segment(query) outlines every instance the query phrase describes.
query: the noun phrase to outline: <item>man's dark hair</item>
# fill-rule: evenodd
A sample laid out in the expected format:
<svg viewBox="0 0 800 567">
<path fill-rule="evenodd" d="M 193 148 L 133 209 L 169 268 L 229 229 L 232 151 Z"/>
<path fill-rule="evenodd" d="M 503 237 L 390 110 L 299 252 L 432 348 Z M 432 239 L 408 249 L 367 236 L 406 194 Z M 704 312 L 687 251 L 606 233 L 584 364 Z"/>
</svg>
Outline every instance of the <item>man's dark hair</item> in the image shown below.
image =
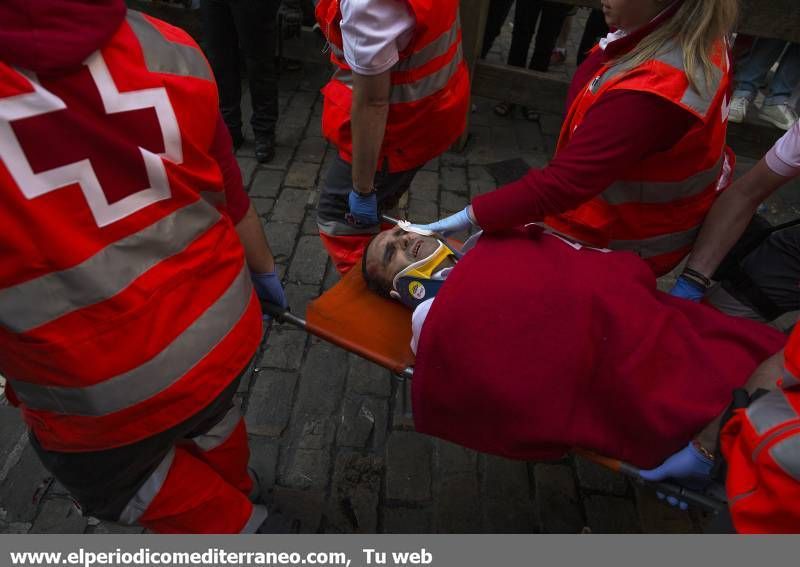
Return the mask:
<svg viewBox="0 0 800 567">
<path fill-rule="evenodd" d="M 381 296 L 387 298 L 391 298 L 392 283 L 376 277 L 368 272 L 367 267 L 367 253 L 374 240 L 379 235 L 374 235 L 368 242 L 364 249 L 361 264 L 362 275 L 368 289 Z"/>
</svg>

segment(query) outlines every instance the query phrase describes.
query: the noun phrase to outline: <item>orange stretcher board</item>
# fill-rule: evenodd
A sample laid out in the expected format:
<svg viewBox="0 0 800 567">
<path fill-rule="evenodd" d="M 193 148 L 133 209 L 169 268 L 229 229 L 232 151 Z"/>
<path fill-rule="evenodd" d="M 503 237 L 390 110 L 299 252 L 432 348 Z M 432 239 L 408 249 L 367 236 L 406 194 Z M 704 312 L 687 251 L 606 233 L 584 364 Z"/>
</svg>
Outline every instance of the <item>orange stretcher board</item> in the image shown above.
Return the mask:
<svg viewBox="0 0 800 567">
<path fill-rule="evenodd" d="M 329 290 L 308 305 L 306 315 L 307 330 L 317 336 L 400 374 L 414 364 L 414 356 L 410 347 L 411 335 L 411 312 L 401 304 L 382 297 L 368 290 L 358 264 Z"/>
</svg>

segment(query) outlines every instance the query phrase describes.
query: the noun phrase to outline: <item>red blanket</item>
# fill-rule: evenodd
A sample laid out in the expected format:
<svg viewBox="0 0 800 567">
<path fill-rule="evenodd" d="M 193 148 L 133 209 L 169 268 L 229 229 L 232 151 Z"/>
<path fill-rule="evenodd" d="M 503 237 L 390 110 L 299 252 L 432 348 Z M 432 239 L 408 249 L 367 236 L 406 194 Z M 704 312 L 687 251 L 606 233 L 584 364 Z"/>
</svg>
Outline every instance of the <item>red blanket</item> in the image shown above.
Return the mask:
<svg viewBox="0 0 800 567">
<path fill-rule="evenodd" d="M 760 362 L 783 347 L 786 336 L 764 325 L 726 316 L 711 308 L 675 298 L 657 291 L 654 276 L 644 262 L 631 253 L 577 250 L 558 239 L 534 228 L 484 236 L 451 273 L 432 306 L 421 335 L 413 383 L 413 406 L 416 429 L 485 452 L 521 459 L 557 458 L 575 446 L 648 468 L 679 449 L 728 405 L 733 389 L 742 385 Z"/>
</svg>

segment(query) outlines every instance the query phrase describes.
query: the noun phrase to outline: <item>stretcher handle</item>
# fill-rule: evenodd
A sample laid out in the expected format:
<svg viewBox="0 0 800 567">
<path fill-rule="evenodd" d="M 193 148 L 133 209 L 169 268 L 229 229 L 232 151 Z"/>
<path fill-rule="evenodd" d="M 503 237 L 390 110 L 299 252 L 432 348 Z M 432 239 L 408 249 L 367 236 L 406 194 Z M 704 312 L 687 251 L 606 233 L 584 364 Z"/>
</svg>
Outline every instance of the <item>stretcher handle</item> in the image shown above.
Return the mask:
<svg viewBox="0 0 800 567">
<path fill-rule="evenodd" d="M 651 487 L 669 496 L 673 496 L 690 504 L 696 505 L 713 512 L 720 512 L 726 508 L 727 504 L 717 499 L 683 487 L 674 483 L 645 481 L 640 475 L 640 469 L 629 463 L 620 460 L 602 456 L 586 450 L 576 449 L 573 452 L 632 479 L 639 484 Z"/>
<path fill-rule="evenodd" d="M 261 301 L 261 308 L 263 313 L 269 316 L 274 320 L 281 323 L 287 323 L 304 330 L 307 330 L 307 322 L 303 319 L 293 314 L 288 308 L 284 308 L 274 304 L 265 301 Z"/>
</svg>

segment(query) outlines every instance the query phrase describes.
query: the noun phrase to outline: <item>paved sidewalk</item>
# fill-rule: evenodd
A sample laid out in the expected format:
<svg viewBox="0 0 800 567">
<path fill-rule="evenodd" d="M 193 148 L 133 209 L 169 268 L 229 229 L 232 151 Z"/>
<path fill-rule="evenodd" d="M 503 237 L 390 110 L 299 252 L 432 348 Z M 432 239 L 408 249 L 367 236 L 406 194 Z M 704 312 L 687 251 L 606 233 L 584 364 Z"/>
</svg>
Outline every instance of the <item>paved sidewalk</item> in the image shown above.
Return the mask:
<svg viewBox="0 0 800 567">
<path fill-rule="evenodd" d="M 550 463 L 516 462 L 481 454 L 415 433 L 405 404 L 406 387 L 385 370 L 287 326 L 274 325 L 259 356 L 256 371 L 244 379 L 238 394 L 251 433 L 252 461 L 264 484 L 275 484 L 275 497 L 287 510 L 302 518 L 306 532 L 333 532 L 691 532 L 700 530 L 706 520 L 699 512 L 679 512 L 659 503 L 651 492 L 582 459 L 570 458 Z M 261 215 L 294 311 L 302 315 L 308 302 L 337 281 L 337 276 L 320 243 L 314 219 L 318 182 L 334 155 L 320 133 L 320 89 L 330 73 L 326 65 L 309 65 L 302 71 L 285 75 L 281 82 L 281 117 L 277 133 L 278 150 L 274 162 L 259 167 L 248 143 L 237 156 L 252 200 Z M 461 209 L 470 198 L 497 186 L 486 165 L 520 157 L 532 166 L 544 166 L 552 152 L 562 117 L 543 114 L 539 123 L 494 116 L 491 101 L 477 100 L 478 111 L 472 115 L 470 141 L 463 153 L 448 153 L 428 164 L 418 175 L 403 206 L 410 219 L 422 223 Z M 0 533 L 109 533 L 142 531 L 81 517 L 65 492 L 42 468 L 29 445 L 17 410 L 0 401 Z M 770 200 L 768 214 L 774 222 L 800 215 L 800 191 L 791 187 Z M 754 162 L 741 160 L 740 171 Z"/>
</svg>

